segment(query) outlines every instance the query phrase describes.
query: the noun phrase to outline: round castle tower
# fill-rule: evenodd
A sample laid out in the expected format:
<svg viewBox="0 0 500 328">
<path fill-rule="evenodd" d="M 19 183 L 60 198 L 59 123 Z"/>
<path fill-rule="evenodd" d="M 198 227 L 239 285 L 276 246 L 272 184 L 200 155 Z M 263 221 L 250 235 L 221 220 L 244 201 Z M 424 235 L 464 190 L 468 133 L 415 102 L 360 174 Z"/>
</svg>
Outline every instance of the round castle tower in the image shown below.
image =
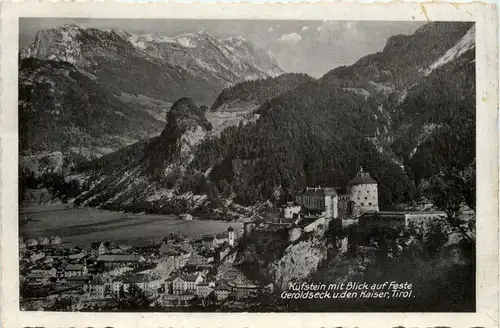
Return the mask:
<svg viewBox="0 0 500 328">
<path fill-rule="evenodd" d="M 359 209 L 361 214 L 367 212 L 379 212 L 378 199 L 378 186 L 377 181 L 372 178 L 367 172 L 364 172 L 362 167 L 360 167 L 360 171 L 357 173 L 356 177 L 350 180 L 348 184 L 348 192 L 350 195 L 350 199 Z"/>
</svg>

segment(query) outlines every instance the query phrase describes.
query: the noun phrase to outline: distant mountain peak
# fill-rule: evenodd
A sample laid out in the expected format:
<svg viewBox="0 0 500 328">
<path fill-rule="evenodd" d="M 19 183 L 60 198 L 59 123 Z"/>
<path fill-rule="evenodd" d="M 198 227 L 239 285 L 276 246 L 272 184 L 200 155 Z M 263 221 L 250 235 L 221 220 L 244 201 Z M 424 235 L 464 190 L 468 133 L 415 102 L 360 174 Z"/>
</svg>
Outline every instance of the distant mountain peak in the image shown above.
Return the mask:
<svg viewBox="0 0 500 328">
<path fill-rule="evenodd" d="M 106 82 L 115 84 L 118 89 L 129 94 L 142 94 L 148 97 L 170 102 L 182 97 L 187 96 L 209 105 L 225 87 L 244 81 L 277 76 L 283 73 L 274 59 L 267 52 L 241 37 L 232 37 L 224 39 L 218 39 L 203 30 L 192 33 L 187 33 L 176 36 L 168 36 L 156 34 L 136 34 L 120 29 L 107 30 L 83 27 L 73 24 L 69 24 L 38 32 L 33 43 L 21 51 L 21 58 L 32 57 L 43 60 L 64 61 L 72 64 L 79 69 Z M 138 72 L 148 72 L 149 77 Z"/>
</svg>

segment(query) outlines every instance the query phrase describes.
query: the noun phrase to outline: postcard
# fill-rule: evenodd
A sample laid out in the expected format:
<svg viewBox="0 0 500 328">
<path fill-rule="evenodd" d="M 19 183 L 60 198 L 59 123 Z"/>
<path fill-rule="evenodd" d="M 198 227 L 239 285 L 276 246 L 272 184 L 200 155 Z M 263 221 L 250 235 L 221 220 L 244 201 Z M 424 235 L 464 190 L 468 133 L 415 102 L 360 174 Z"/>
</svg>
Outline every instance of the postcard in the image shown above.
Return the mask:
<svg viewBox="0 0 500 328">
<path fill-rule="evenodd" d="M 459 5 L 398 3 L 382 4 L 329 3 L 307 4 L 197 4 L 53 3 L 29 2 L 2 4 L 1 59 L 2 304 L 3 327 L 248 327 L 403 326 L 496 327 L 498 322 L 498 56 L 495 6 L 476 3 Z"/>
</svg>

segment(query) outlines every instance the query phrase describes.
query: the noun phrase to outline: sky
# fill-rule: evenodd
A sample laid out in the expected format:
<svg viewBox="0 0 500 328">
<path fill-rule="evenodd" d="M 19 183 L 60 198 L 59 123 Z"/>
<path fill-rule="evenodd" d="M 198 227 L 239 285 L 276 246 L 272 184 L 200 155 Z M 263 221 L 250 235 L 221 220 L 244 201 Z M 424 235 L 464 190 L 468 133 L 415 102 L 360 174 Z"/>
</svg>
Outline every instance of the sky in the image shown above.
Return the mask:
<svg viewBox="0 0 500 328">
<path fill-rule="evenodd" d="M 30 18 L 21 18 L 19 25 L 20 48 L 29 45 L 38 31 L 42 29 L 54 28 L 66 24 L 76 24 L 81 26 L 108 29 L 118 29 L 139 34 L 146 34 L 150 33 L 168 36 L 174 36 L 185 33 L 192 33 L 202 30 L 218 38 L 234 36 L 242 36 L 262 48 L 270 52 L 284 71 L 306 73 L 315 77 L 319 77 L 335 67 L 352 64 L 365 55 L 381 51 L 389 37 L 398 34 L 411 34 L 425 22 L 360 21 L 317 21 L 295 20 L 233 20 L 139 19 L 92 19 Z"/>
</svg>

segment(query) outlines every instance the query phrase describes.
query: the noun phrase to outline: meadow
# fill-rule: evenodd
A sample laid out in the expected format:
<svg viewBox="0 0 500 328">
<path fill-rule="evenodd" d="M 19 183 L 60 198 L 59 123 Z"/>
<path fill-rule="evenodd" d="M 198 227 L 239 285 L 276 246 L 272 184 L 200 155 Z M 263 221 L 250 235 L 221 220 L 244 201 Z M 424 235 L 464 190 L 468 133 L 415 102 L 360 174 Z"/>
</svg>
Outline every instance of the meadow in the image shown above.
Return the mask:
<svg viewBox="0 0 500 328">
<path fill-rule="evenodd" d="M 106 240 L 135 245 L 142 244 L 149 244 L 153 242 L 159 242 L 170 233 L 178 233 L 190 237 L 195 237 L 203 235 L 212 235 L 226 231 L 230 225 L 237 231 L 243 227 L 242 222 L 229 222 L 210 220 L 200 220 L 184 221 L 174 216 L 164 215 L 134 214 L 99 210 L 94 208 L 68 208 L 63 205 L 45 205 L 47 206 L 25 207 L 19 210 L 19 219 L 24 222 L 20 227 L 20 235 L 25 239 L 57 235 L 61 237 L 63 244 L 72 245 L 84 245 L 94 241 Z"/>
</svg>

